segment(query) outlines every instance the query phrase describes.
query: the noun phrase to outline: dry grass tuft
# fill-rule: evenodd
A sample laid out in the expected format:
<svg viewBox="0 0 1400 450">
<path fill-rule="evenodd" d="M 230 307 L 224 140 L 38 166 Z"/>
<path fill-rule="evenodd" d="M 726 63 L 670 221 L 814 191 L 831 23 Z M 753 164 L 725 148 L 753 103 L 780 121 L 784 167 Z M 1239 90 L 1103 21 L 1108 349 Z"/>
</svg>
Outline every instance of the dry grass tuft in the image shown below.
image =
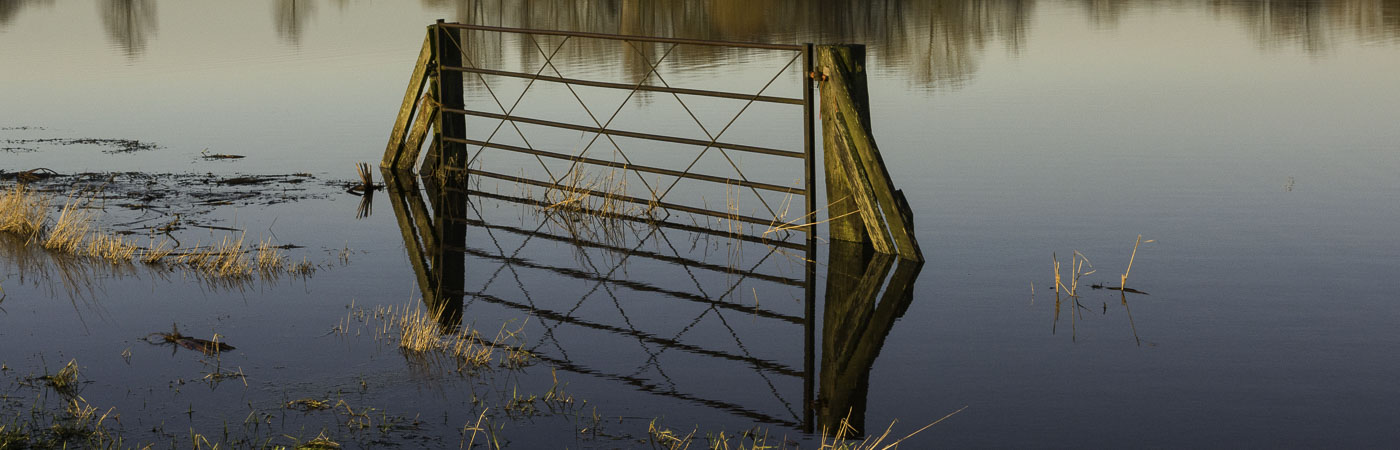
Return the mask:
<svg viewBox="0 0 1400 450">
<path fill-rule="evenodd" d="M 70 197 L 61 212 L 59 217 L 43 241 L 42 246 L 51 250 L 72 254 L 77 254 L 83 241 L 87 236 L 92 227 L 93 213 L 85 209 L 85 204 Z"/>
<path fill-rule="evenodd" d="M 0 196 L 0 232 L 13 233 L 28 239 L 35 237 L 41 231 L 51 199 L 48 196 L 32 192 L 24 185 L 20 184 Z"/>
<path fill-rule="evenodd" d="M 42 376 L 39 379 L 46 382 L 52 389 L 66 397 L 71 397 L 75 396 L 79 385 L 78 376 L 79 369 L 75 359 L 69 362 L 55 374 Z"/>
<path fill-rule="evenodd" d="M 219 243 L 201 248 L 197 242 L 195 250 L 185 253 L 177 257 L 177 261 L 204 273 L 221 277 L 236 278 L 243 278 L 251 275 L 254 271 L 255 266 L 253 260 L 248 257 L 244 249 L 245 232 L 236 239 L 226 235 Z"/>
<path fill-rule="evenodd" d="M 173 248 L 168 240 L 162 240 L 158 243 L 152 238 L 149 244 L 143 251 L 139 261 L 148 264 L 156 264 L 161 262 L 173 252 Z"/>
<path fill-rule="evenodd" d="M 251 249 L 245 248 L 246 233 L 226 237 L 212 245 L 202 247 L 198 241 L 192 249 L 178 252 L 168 239 L 152 240 L 146 248 L 117 235 L 101 231 L 94 225 L 98 215 L 89 208 L 91 200 L 70 196 L 54 222 L 47 226 L 47 209 L 51 203 L 51 197 L 30 191 L 23 184 L 0 192 L 0 232 L 20 240 L 26 247 L 32 243 L 52 253 L 80 257 L 68 259 L 75 262 L 105 261 L 115 265 L 128 264 L 138 261 L 151 265 L 173 262 L 212 280 L 245 282 L 256 275 L 273 278 L 285 272 L 308 277 L 316 270 L 316 266 L 304 258 L 300 263 L 289 263 L 281 248 L 273 245 L 270 239 L 263 240 Z M 343 261 L 348 259 L 348 246 L 341 256 Z"/>
<path fill-rule="evenodd" d="M 290 274 L 298 276 L 308 276 L 313 274 L 316 270 L 316 266 L 304 257 L 300 262 L 288 264 L 287 270 Z"/>
<path fill-rule="evenodd" d="M 256 248 L 255 255 L 253 262 L 255 267 L 261 272 L 266 273 L 275 273 L 286 269 L 286 258 L 281 249 L 273 246 L 270 239 L 265 239 L 259 242 Z"/>
<path fill-rule="evenodd" d="M 362 318 L 372 317 L 383 321 L 375 330 L 376 337 L 387 337 L 396 340 L 399 348 L 416 356 L 444 356 L 456 361 L 458 370 L 466 370 L 496 366 L 511 368 L 524 367 L 532 361 L 533 355 L 522 346 L 520 335 L 524 325 L 511 331 L 504 323 L 493 338 L 487 341 L 480 332 L 464 325 L 454 330 L 445 329 L 442 324 L 445 311 L 440 308 L 431 310 L 413 305 L 406 305 L 402 307 L 381 307 L 369 314 L 362 314 Z M 350 317 L 339 329 L 343 332 L 348 330 Z"/>
<path fill-rule="evenodd" d="M 139 247 L 118 236 L 95 232 L 89 235 L 88 243 L 83 253 L 94 258 L 105 260 L 114 264 L 128 263 L 132 261 L 135 254 Z"/>
</svg>

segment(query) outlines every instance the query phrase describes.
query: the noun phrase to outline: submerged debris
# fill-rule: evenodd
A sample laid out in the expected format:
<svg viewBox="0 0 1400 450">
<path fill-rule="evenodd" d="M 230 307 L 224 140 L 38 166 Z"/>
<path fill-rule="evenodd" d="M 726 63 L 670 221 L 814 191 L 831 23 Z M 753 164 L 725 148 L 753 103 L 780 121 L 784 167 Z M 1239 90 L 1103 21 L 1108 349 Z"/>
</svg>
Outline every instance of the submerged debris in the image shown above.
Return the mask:
<svg viewBox="0 0 1400 450">
<path fill-rule="evenodd" d="M 153 143 L 130 139 L 88 138 L 38 138 L 34 139 L 12 139 L 0 141 L 7 144 L 37 144 L 60 145 L 94 145 L 108 148 L 103 153 L 129 153 L 139 151 L 155 150 L 161 147 Z"/>
<path fill-rule="evenodd" d="M 176 325 L 172 325 L 172 331 L 169 333 L 158 332 L 150 334 L 146 338 L 147 342 L 158 345 L 167 343 L 176 345 L 190 350 L 194 350 L 209 355 L 213 355 L 218 353 L 236 349 L 232 346 L 215 340 L 209 340 L 191 337 L 181 334 Z M 153 341 L 152 338 L 159 338 Z"/>
<path fill-rule="evenodd" d="M 25 171 L 13 172 L 7 172 L 0 169 L 0 180 L 8 180 L 12 179 L 22 182 L 29 182 L 42 180 L 61 175 L 57 172 L 46 168 L 36 168 Z"/>
<path fill-rule="evenodd" d="M 209 153 L 207 148 L 201 152 L 201 158 L 208 160 L 218 160 L 241 159 L 246 157 L 242 155 L 225 154 L 217 153 Z"/>
<path fill-rule="evenodd" d="M 1093 289 L 1100 289 L 1115 290 L 1127 293 L 1132 293 L 1136 294 L 1149 295 L 1148 293 L 1138 290 L 1131 288 L 1120 287 L 1112 286 L 1108 286 L 1101 284 L 1094 284 L 1090 286 Z"/>
</svg>

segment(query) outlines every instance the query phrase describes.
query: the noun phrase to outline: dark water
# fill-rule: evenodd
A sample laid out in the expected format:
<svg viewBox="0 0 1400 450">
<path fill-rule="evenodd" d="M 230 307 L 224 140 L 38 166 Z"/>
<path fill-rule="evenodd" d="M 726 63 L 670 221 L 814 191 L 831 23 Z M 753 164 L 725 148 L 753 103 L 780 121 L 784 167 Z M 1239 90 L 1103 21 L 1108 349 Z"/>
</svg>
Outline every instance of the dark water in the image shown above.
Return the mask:
<svg viewBox="0 0 1400 450">
<path fill-rule="evenodd" d="M 874 132 L 896 184 L 908 194 L 927 263 L 918 268 L 821 241 L 814 254 L 674 228 L 564 220 L 501 198 L 477 195 L 467 212 L 462 320 L 490 334 L 508 322 L 542 361 L 528 368 L 468 378 L 404 355 L 369 334 L 329 333 L 354 309 L 417 304 L 422 295 L 399 221 L 421 195 L 414 187 L 375 196 L 373 215 L 355 220 L 357 198 L 323 185 L 299 201 L 213 209 L 205 220 L 305 247 L 288 253 L 322 265 L 316 275 L 228 286 L 173 272 L 64 262 L 7 248 L 0 266 L 0 358 L 8 381 L 79 361 L 86 401 L 122 412 L 121 427 L 138 440 L 184 441 L 194 432 L 216 439 L 258 411 L 276 416 L 256 434 L 311 437 L 326 428 L 350 445 L 458 446 L 460 430 L 487 409 L 503 440 L 520 447 L 634 447 L 654 417 L 681 431 L 762 428 L 798 441 L 848 411 L 875 432 L 894 420 L 900 436 L 966 405 L 967 409 L 910 440 L 910 446 L 1171 447 L 1384 446 L 1397 439 L 1400 249 L 1394 234 L 1400 195 L 1400 1 L 1260 2 L 813 2 L 434 2 L 277 1 L 265 2 L 50 1 L 0 2 L 0 141 L 0 147 L 34 147 L 0 153 L 0 170 L 246 174 L 307 172 L 324 180 L 353 179 L 352 162 L 378 161 L 426 25 L 437 18 L 481 24 L 765 42 L 853 42 L 867 44 Z M 689 50 L 668 57 L 660 72 L 679 86 L 754 91 L 777 73 L 773 95 L 801 95 L 783 54 Z M 571 76 L 634 82 L 649 66 L 625 47 L 578 41 L 562 47 L 557 69 Z M 242 370 L 248 381 L 201 382 L 213 360 L 139 341 L 174 322 L 190 333 L 219 333 L 239 348 L 217 364 Z M 1141 234 L 1128 283 L 1148 296 L 1087 289 L 1078 301 L 1054 298 L 1051 254 L 1067 264 L 1076 249 L 1095 264 L 1083 283 L 1117 284 Z M 702 133 L 664 96 L 652 95 L 623 107 L 617 125 L 698 137 Z M 754 111 L 726 135 L 794 149 L 796 112 L 776 109 Z M 519 414 L 502 409 L 517 394 L 546 392 L 557 379 L 584 405 L 570 414 Z M 509 69 L 534 71 L 543 59 L 523 41 L 485 39 L 470 51 Z M 302 397 L 337 399 L 391 427 L 352 431 L 342 410 L 303 413 L 278 407 Z M 532 113 L 587 123 L 571 93 L 555 86 L 521 102 Z M 137 139 L 162 148 L 128 154 L 17 141 L 86 137 Z M 746 171 L 788 186 L 801 177 L 791 164 L 750 159 Z M 733 116 L 733 105 L 697 102 L 695 115 L 711 130 Z M 501 82 L 494 93 L 468 84 L 469 99 L 513 98 L 524 86 Z M 569 146 L 592 135 L 542 135 L 532 144 Z M 475 187 L 498 196 L 538 193 L 491 181 Z M 535 161 L 489 161 L 500 172 L 535 170 Z M 208 241 L 228 232 L 197 228 L 180 237 Z M 858 295 L 864 279 L 885 280 L 880 295 Z M 205 161 L 205 151 L 248 156 L 238 161 Z M 617 104 L 603 93 L 580 90 L 585 101 Z M 815 280 L 806 280 L 804 257 L 818 260 Z M 9 383 L 7 394 L 28 399 L 34 391 Z M 816 299 L 810 326 L 803 326 L 808 293 Z M 704 202 L 729 201 L 722 189 Z"/>
</svg>

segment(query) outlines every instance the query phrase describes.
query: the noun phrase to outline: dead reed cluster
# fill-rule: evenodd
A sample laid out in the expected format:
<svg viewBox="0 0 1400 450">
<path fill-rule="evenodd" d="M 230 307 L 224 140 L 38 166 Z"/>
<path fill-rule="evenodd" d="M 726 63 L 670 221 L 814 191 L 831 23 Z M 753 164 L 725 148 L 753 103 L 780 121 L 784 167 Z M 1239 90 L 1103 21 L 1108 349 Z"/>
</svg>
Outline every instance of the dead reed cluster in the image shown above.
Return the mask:
<svg viewBox="0 0 1400 450">
<path fill-rule="evenodd" d="M 1077 298 L 1079 294 L 1078 289 L 1081 277 L 1095 273 L 1095 270 L 1084 271 L 1087 267 L 1091 270 L 1093 266 L 1083 254 L 1075 250 L 1072 255 L 1070 276 L 1068 285 L 1065 284 L 1061 275 L 1061 264 L 1056 255 L 1052 252 L 1052 263 L 1054 274 L 1054 288 L 1057 294 L 1064 293 L 1073 298 Z M 1120 275 L 1120 285 L 1115 287 L 1098 284 L 1091 285 L 1095 289 L 1106 289 L 1132 293 L 1146 294 L 1138 290 L 1126 287 L 1126 282 L 1131 271 L 1139 246 L 1143 243 L 1152 243 L 1156 240 L 1143 240 L 1141 235 L 1138 235 L 1125 271 Z M 1032 295 L 1034 290 L 1034 284 L 1032 284 Z"/>
<path fill-rule="evenodd" d="M 38 234 L 42 228 L 51 199 L 47 196 L 31 192 L 23 185 L 18 185 L 4 193 L 0 193 L 0 232 L 15 234 L 28 239 Z"/>
<path fill-rule="evenodd" d="M 192 248 L 178 252 L 168 240 L 151 239 L 149 244 L 143 247 L 120 236 L 103 231 L 95 223 L 97 218 L 87 199 L 69 197 L 56 219 L 49 223 L 47 212 L 52 200 L 49 196 L 31 191 L 22 184 L 0 192 L 0 232 L 15 235 L 29 243 L 36 243 L 49 251 L 59 254 L 86 257 L 115 264 L 138 262 L 151 265 L 171 264 L 188 268 L 202 275 L 220 278 L 245 279 L 257 274 L 272 276 L 287 273 L 304 276 L 313 273 L 316 267 L 305 260 L 290 264 L 282 250 L 264 239 L 251 249 L 245 248 L 246 231 L 236 237 L 229 236 L 208 245 L 197 244 Z"/>
<path fill-rule="evenodd" d="M 519 368 L 531 363 L 534 357 L 524 346 L 520 335 L 524 325 L 512 330 L 504 323 L 491 339 L 487 340 L 481 332 L 466 325 L 450 328 L 443 325 L 445 312 L 442 308 L 426 308 L 416 305 L 406 305 L 394 307 L 381 306 L 369 311 L 357 309 L 352 305 L 350 314 L 337 329 L 343 334 L 348 331 L 351 323 L 356 321 L 367 322 L 372 319 L 378 322 L 374 324 L 374 336 L 376 340 L 387 339 L 395 341 L 398 347 L 406 353 L 416 357 L 446 357 L 456 362 L 458 371 L 494 367 Z"/>
</svg>

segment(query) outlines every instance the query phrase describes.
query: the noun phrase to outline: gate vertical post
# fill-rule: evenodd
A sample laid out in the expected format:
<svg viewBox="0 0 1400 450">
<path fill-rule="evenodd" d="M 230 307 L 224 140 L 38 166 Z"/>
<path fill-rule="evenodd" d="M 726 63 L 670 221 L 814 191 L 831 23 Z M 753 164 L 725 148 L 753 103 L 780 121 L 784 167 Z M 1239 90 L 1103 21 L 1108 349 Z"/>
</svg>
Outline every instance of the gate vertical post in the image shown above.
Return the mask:
<svg viewBox="0 0 1400 450">
<path fill-rule="evenodd" d="M 811 433 L 814 429 L 813 419 L 815 408 L 814 397 L 815 343 L 816 257 L 817 225 L 806 226 L 806 293 L 804 313 L 804 396 L 803 432 Z M 803 48 L 803 136 L 804 146 L 805 210 L 804 220 L 809 223 L 816 223 L 816 189 L 814 121 L 813 74 L 814 45 L 808 42 Z"/>
<path fill-rule="evenodd" d="M 449 321 L 452 316 L 460 316 L 464 288 L 465 250 L 467 198 L 466 147 L 460 140 L 465 139 L 465 116 L 458 112 L 464 108 L 463 79 L 461 71 L 443 69 L 443 67 L 462 67 L 462 47 L 459 30 L 447 26 L 440 18 L 435 25 L 436 46 L 437 100 L 439 105 L 436 125 L 439 132 L 437 138 L 439 178 L 435 181 L 441 184 L 440 195 L 434 197 L 435 231 L 438 247 L 434 253 L 433 269 L 436 279 L 438 307 Z"/>
</svg>

